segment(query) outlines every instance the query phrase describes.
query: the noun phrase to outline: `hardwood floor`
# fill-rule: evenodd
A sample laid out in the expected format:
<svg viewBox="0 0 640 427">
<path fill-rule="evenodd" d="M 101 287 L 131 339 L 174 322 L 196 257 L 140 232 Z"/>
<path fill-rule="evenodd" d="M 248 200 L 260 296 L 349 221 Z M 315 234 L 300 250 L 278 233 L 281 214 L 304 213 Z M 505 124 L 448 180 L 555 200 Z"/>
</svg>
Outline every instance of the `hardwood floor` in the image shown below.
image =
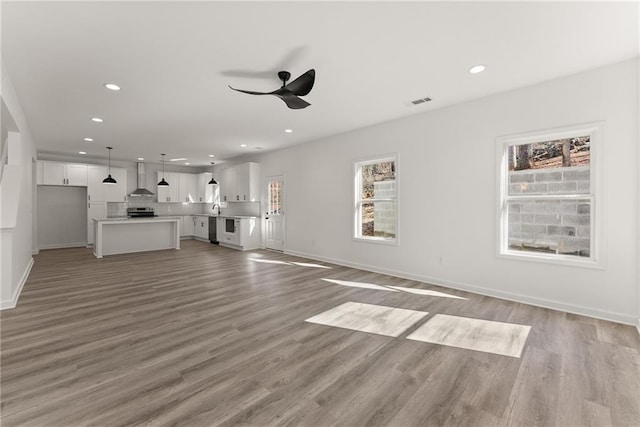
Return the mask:
<svg viewBox="0 0 640 427">
<path fill-rule="evenodd" d="M 384 425 L 395 426 L 640 426 L 640 339 L 635 328 L 627 326 L 496 299 L 266 251 L 239 252 L 195 241 L 183 241 L 181 250 L 110 256 L 98 260 L 85 248 L 42 251 L 37 257 L 16 309 L 1 311 L 1 426 L 240 425 L 326 426 Z M 407 339 L 437 314 L 530 326 L 520 358 Z M 428 312 L 396 337 L 363 332 L 304 321 L 348 302 Z M 411 293 L 402 289 L 421 289 L 435 292 Z M 355 288 L 351 283 L 377 286 Z"/>
</svg>

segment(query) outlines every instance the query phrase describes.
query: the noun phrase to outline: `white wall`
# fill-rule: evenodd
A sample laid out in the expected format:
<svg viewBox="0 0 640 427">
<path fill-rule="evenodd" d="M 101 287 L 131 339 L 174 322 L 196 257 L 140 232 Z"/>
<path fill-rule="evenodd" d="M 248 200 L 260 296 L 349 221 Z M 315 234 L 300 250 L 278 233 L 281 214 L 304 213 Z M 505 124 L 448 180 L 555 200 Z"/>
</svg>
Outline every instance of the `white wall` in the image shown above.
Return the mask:
<svg viewBox="0 0 640 427">
<path fill-rule="evenodd" d="M 32 162 L 36 155 L 33 141 L 23 112 L 8 74 L 3 66 L 0 89 L 2 98 L 17 128 L 19 135 L 18 143 L 9 147 L 9 164 L 5 166 L 0 184 L 0 198 L 2 205 L 2 211 L 0 240 L 0 268 L 3 272 L 0 276 L 0 308 L 6 308 L 15 306 L 22 286 L 27 277 L 33 262 L 32 253 L 33 249 L 33 225 L 34 199 L 33 192 L 35 187 L 33 181 Z"/>
<path fill-rule="evenodd" d="M 286 251 L 364 268 L 583 314 L 634 324 L 639 317 L 638 238 L 639 215 L 638 200 L 638 60 L 633 60 L 529 87 L 359 130 L 318 141 L 243 159 L 261 162 L 263 177 L 284 172 L 286 176 L 287 206 Z M 597 203 L 605 203 L 606 240 L 603 247 L 607 262 L 603 270 L 504 259 L 496 257 L 497 233 L 496 137 L 590 122 L 605 121 L 605 138 L 601 150 L 606 180 L 603 194 L 598 195 Z M 399 246 L 364 243 L 352 240 L 352 160 L 392 152 L 399 153 Z M 444 265 L 437 263 L 440 256 L 444 256 Z"/>
</svg>

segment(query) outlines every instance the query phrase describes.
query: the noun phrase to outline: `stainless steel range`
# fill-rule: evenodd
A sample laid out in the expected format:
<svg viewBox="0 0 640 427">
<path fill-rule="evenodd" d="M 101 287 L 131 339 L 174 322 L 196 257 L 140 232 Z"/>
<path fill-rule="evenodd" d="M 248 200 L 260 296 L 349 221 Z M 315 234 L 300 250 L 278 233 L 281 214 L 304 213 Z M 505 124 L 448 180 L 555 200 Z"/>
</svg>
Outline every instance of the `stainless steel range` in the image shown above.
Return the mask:
<svg viewBox="0 0 640 427">
<path fill-rule="evenodd" d="M 155 217 L 157 216 L 154 211 L 153 208 L 147 207 L 134 207 L 130 208 L 127 208 L 127 217 L 132 218 L 140 218 Z"/>
</svg>

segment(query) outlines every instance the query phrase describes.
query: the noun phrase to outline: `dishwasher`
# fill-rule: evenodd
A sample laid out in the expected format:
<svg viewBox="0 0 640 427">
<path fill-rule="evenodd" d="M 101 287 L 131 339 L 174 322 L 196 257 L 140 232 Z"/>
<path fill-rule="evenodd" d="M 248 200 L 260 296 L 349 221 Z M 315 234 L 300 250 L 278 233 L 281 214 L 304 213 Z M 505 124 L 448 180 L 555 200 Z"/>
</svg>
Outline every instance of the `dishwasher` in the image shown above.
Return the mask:
<svg viewBox="0 0 640 427">
<path fill-rule="evenodd" d="M 209 239 L 212 244 L 217 244 L 218 246 L 219 242 L 217 238 L 217 217 L 211 216 L 209 218 Z"/>
</svg>

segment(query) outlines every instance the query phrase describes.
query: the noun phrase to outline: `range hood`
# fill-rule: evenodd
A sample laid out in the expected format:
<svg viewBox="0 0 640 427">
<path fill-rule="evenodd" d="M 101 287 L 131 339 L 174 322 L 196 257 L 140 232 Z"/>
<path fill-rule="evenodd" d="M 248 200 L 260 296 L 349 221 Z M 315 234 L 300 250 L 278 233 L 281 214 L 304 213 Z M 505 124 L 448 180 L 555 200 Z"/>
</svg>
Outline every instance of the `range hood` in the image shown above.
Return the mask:
<svg viewBox="0 0 640 427">
<path fill-rule="evenodd" d="M 145 164 L 138 161 L 137 166 L 137 189 L 128 195 L 131 197 L 142 197 L 146 196 L 147 197 L 153 196 L 156 194 L 143 187 L 146 185 L 146 181 Z"/>
</svg>

